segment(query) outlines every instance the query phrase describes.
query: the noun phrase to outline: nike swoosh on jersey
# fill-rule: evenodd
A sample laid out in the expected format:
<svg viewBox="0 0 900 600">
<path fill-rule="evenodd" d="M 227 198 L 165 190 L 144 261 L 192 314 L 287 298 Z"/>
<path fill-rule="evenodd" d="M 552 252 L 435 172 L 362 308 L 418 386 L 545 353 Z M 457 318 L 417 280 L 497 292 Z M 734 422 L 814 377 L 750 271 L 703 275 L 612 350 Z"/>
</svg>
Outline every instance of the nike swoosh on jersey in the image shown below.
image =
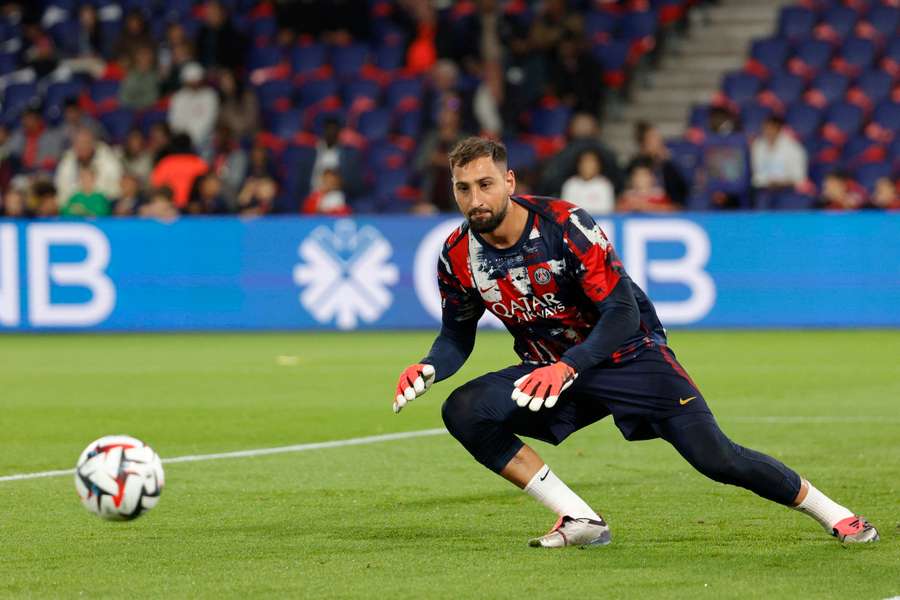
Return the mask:
<svg viewBox="0 0 900 600">
<path fill-rule="evenodd" d="M 684 399 L 679 399 L 680 406 L 681 405 L 685 405 L 687 404 L 696 398 L 696 396 L 694 396 Z"/>
</svg>

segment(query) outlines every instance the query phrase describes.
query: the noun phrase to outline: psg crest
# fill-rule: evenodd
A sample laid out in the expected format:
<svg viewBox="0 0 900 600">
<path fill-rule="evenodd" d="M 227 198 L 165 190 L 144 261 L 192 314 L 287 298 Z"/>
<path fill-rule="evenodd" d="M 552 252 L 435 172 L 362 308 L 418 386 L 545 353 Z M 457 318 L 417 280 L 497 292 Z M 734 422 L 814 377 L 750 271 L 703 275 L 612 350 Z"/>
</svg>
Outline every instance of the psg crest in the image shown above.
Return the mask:
<svg viewBox="0 0 900 600">
<path fill-rule="evenodd" d="M 550 272 L 547 268 L 541 267 L 534 271 L 534 276 L 536 283 L 541 285 L 545 285 L 550 282 L 551 278 Z"/>
</svg>

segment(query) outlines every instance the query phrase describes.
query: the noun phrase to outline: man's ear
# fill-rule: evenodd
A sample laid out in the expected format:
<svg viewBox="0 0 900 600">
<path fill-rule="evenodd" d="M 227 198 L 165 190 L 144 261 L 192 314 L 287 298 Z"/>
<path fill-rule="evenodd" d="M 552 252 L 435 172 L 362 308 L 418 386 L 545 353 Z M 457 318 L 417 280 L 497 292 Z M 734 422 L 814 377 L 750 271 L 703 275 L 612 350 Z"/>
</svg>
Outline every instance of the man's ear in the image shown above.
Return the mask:
<svg viewBox="0 0 900 600">
<path fill-rule="evenodd" d="M 514 171 L 508 168 L 506 175 L 506 181 L 507 191 L 509 195 L 513 195 L 515 192 L 516 183 L 516 179 Z"/>
</svg>

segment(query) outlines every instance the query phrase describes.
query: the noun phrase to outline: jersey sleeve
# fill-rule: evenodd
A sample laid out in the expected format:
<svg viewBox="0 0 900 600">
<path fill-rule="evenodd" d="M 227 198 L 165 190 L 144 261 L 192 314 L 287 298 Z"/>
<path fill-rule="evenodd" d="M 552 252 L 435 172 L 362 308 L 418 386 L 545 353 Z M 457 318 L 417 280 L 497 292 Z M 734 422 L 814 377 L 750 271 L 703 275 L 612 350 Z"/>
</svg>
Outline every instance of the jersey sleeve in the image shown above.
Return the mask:
<svg viewBox="0 0 900 600">
<path fill-rule="evenodd" d="M 474 346 L 478 321 L 485 310 L 483 303 L 464 287 L 459 278 L 453 271 L 446 250 L 441 253 L 438 263 L 438 283 L 442 305 L 442 325 L 440 333 L 435 340 L 429 353 L 421 362 L 435 366 L 436 382 L 450 377 L 462 366 L 471 353 Z"/>
<path fill-rule="evenodd" d="M 596 304 L 603 302 L 616 286 L 624 274 L 623 267 L 613 248 L 600 228 L 583 208 L 571 211 L 564 228 L 564 241 L 573 270 L 577 276 L 586 295 Z"/>
<path fill-rule="evenodd" d="M 596 305 L 600 315 L 591 332 L 584 341 L 568 349 L 560 359 L 579 372 L 596 365 L 609 358 L 619 346 L 640 328 L 640 316 L 638 306 L 630 285 L 630 281 L 612 247 L 599 227 L 584 210 L 578 209 L 571 212 L 564 234 L 564 239 L 575 272 L 587 297 Z"/>
</svg>

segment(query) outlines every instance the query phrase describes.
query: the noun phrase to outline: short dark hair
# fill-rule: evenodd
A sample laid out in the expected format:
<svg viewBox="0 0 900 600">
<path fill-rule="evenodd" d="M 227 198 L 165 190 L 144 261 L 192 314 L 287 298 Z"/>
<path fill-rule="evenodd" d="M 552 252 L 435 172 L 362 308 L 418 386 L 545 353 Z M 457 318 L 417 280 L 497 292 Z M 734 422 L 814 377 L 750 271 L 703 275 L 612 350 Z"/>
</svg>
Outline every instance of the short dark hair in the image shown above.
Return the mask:
<svg viewBox="0 0 900 600">
<path fill-rule="evenodd" d="M 457 143 L 449 154 L 450 169 L 463 166 L 481 157 L 490 157 L 494 163 L 507 165 L 507 151 L 505 146 L 500 142 L 476 136 L 472 136 L 464 139 Z"/>
<path fill-rule="evenodd" d="M 649 132 L 653 127 L 650 123 L 644 120 L 640 120 L 635 123 L 634 130 L 634 137 L 637 144 L 639 146 L 643 145 L 644 140 Z"/>
</svg>

